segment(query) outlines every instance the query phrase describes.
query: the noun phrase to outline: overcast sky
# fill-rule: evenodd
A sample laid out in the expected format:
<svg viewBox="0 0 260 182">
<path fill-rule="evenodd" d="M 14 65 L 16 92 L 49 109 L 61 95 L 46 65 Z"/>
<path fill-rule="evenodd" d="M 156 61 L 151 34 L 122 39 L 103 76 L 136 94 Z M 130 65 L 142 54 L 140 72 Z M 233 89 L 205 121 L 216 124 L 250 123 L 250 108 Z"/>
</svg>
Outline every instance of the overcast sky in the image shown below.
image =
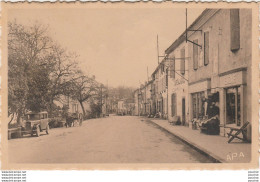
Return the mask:
<svg viewBox="0 0 260 182">
<path fill-rule="evenodd" d="M 42 22 L 44 24 L 49 25 L 49 29 L 51 37 L 69 50 L 75 52 L 80 56 L 79 60 L 82 70 L 88 74 L 95 75 L 98 81 L 113 87 L 121 85 L 126 86 L 137 87 L 147 79 L 147 66 L 149 77 L 158 64 L 157 59 L 156 36 L 159 35 L 159 51 L 162 56 L 164 52 L 185 29 L 185 9 L 163 8 L 135 9 L 131 8 L 123 9 L 91 9 L 31 9 L 9 10 L 8 15 L 8 21 L 17 19 L 17 22 L 29 25 L 36 21 Z M 199 16 L 203 9 L 188 9 L 188 24 L 190 24 Z"/>
</svg>

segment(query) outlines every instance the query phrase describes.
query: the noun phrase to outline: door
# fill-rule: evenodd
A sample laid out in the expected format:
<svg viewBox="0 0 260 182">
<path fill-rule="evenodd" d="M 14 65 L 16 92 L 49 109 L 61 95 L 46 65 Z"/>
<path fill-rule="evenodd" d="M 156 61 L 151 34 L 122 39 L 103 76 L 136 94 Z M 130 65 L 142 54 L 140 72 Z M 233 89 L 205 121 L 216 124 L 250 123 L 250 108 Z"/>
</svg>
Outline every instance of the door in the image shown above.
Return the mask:
<svg viewBox="0 0 260 182">
<path fill-rule="evenodd" d="M 182 98 L 182 123 L 184 124 L 186 122 L 185 113 L 186 113 L 185 110 L 186 106 L 185 108 L 185 98 Z"/>
</svg>

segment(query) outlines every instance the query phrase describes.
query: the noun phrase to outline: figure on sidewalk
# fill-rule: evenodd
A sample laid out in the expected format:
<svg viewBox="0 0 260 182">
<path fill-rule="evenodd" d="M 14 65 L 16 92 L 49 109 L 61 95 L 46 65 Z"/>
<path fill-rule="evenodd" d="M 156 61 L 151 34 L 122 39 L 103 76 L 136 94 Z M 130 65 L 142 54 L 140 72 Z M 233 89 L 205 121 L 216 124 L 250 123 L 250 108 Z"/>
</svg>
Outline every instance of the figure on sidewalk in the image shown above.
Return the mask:
<svg viewBox="0 0 260 182">
<path fill-rule="evenodd" d="M 205 134 L 215 135 L 219 135 L 220 131 L 219 123 L 220 125 L 219 116 L 219 112 L 218 95 L 215 94 L 213 95 L 207 99 L 206 100 L 206 114 L 208 119 L 203 120 L 200 124 L 200 127 L 201 131 L 207 133 Z"/>
</svg>

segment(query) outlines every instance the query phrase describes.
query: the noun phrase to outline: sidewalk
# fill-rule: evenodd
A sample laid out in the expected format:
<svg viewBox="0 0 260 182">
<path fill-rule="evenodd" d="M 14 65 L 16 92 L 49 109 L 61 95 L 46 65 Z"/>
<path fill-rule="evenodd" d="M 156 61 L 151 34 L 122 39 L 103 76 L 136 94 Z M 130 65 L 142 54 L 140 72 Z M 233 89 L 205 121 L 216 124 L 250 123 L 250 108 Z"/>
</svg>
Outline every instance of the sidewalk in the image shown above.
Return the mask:
<svg viewBox="0 0 260 182">
<path fill-rule="evenodd" d="M 201 133 L 200 134 L 200 130 L 192 130 L 191 128 L 184 126 L 178 126 L 170 125 L 167 120 L 148 118 L 145 120 L 150 121 L 174 135 L 178 138 L 200 152 L 205 154 L 212 158 L 217 162 L 230 163 L 243 163 L 250 162 L 251 156 L 251 143 L 244 143 L 236 139 L 235 139 L 228 145 L 228 138 L 217 135 L 209 135 Z"/>
</svg>

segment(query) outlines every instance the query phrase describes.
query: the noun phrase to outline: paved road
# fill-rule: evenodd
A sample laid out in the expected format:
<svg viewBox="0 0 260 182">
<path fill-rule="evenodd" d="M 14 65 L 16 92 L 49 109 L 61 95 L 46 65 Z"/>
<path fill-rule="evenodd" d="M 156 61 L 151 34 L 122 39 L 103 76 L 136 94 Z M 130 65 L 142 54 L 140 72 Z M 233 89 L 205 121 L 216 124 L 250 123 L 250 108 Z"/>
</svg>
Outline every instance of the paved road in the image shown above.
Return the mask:
<svg viewBox="0 0 260 182">
<path fill-rule="evenodd" d="M 16 163 L 185 163 L 208 162 L 213 162 L 190 147 L 183 143 L 173 136 L 161 130 L 155 125 L 139 117 L 131 116 L 111 116 L 106 118 L 88 120 L 83 122 L 82 127 L 63 128 L 51 129 L 49 135 L 42 134 L 40 137 L 27 137 L 19 139 L 15 139 L 9 140 L 9 162 Z"/>
</svg>

